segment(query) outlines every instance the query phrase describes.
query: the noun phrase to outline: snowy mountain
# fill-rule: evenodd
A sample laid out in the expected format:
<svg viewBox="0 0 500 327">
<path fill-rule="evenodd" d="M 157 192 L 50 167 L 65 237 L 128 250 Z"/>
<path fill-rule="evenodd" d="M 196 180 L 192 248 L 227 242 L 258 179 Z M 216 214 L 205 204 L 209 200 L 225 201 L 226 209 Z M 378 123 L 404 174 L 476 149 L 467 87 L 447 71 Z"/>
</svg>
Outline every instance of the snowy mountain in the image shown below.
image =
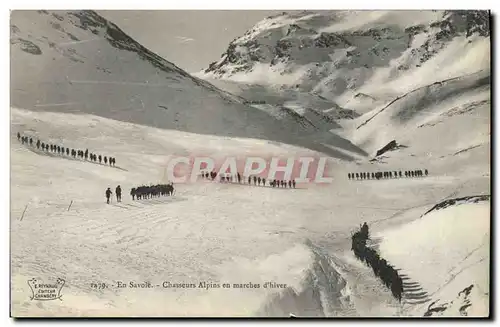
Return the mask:
<svg viewBox="0 0 500 327">
<path fill-rule="evenodd" d="M 490 137 L 491 106 L 489 34 L 482 12 L 350 12 L 286 14 L 266 19 L 234 43 L 231 57 L 213 65 L 205 77 L 218 87 L 190 75 L 136 43 L 113 24 L 91 11 L 14 11 L 11 20 L 11 167 L 10 226 L 11 315 L 17 317 L 150 317 L 320 317 L 489 316 L 490 295 Z M 173 155 L 266 156 L 270 154 L 286 158 L 310 154 L 312 150 L 331 154 L 327 171 L 334 181 L 326 184 L 300 183 L 296 189 L 202 180 L 176 185 L 174 196 L 135 200 L 129 195 L 132 187 L 169 182 L 164 169 Z M 353 256 L 351 235 L 365 221 L 370 229 L 370 245 L 404 277 L 402 302 L 398 302 L 370 267 Z M 16 132 L 51 144 L 116 157 L 116 167 L 41 149 L 17 141 Z M 27 281 L 35 279 L 48 283 L 64 279 L 61 301 L 34 301 Z M 428 169 L 427 176 L 356 180 L 347 174 L 410 171 Z M 122 185 L 123 201 L 106 204 L 105 189 Z M 272 41 L 283 45 L 277 59 Z"/>
<path fill-rule="evenodd" d="M 246 99 L 258 109 L 283 114 L 293 111 L 307 122 L 310 116 L 323 116 L 321 128 L 346 137 L 371 155 L 378 149 L 399 136 L 381 128 L 382 124 L 369 121 L 380 112 L 397 105 L 404 112 L 410 110 L 414 113 L 403 120 L 391 119 L 392 126 L 400 126 L 408 136 L 421 125 L 415 118 L 422 118 L 441 114 L 443 101 L 456 101 L 462 93 L 483 93 L 481 101 L 489 102 L 490 44 L 489 11 L 481 11 L 306 11 L 298 14 L 283 14 L 270 17 L 258 23 L 244 35 L 235 39 L 219 60 L 197 75 L 225 89 Z M 425 92 L 442 87 L 451 89 L 445 93 L 433 95 L 430 100 Z M 454 84 L 463 79 L 468 80 L 462 89 L 453 91 Z M 360 126 L 365 126 L 370 129 L 379 131 L 367 136 Z M 401 103 L 412 97 L 411 109 Z"/>
<path fill-rule="evenodd" d="M 267 113 L 258 111 L 242 103 L 241 99 L 225 92 L 204 81 L 194 77 L 145 48 L 127 35 L 117 26 L 92 11 L 59 11 L 51 12 L 41 10 L 37 11 L 13 11 L 11 18 L 11 103 L 14 107 L 40 111 L 94 114 L 102 117 L 160 128 L 213 135 L 256 138 L 300 145 L 335 155 L 332 150 L 316 142 L 314 135 L 317 130 L 304 128 L 293 120 L 278 121 Z M 359 153 L 365 153 L 340 137 L 331 135 L 326 143 L 336 144 Z M 338 158 L 351 159 L 346 155 L 338 152 Z"/>
<path fill-rule="evenodd" d="M 270 17 L 260 22 L 242 36 L 232 41 L 220 60 L 211 64 L 204 72 L 209 77 L 266 85 L 270 84 L 289 89 L 297 89 L 337 101 L 341 99 L 344 106 L 355 99 L 365 105 L 394 96 L 420 86 L 440 80 L 478 71 L 489 67 L 489 13 L 485 11 L 362 11 L 306 12 L 298 14 L 285 14 Z M 384 84 L 416 73 L 420 75 L 440 63 L 440 68 L 431 76 L 422 77 L 411 85 L 405 84 L 393 89 L 394 83 L 389 87 L 379 88 Z M 468 60 L 468 65 L 463 64 L 460 60 Z M 455 56 L 449 57 L 451 51 L 455 51 Z M 351 103 L 352 110 L 358 108 Z M 378 90 L 374 93 L 374 83 Z"/>
</svg>

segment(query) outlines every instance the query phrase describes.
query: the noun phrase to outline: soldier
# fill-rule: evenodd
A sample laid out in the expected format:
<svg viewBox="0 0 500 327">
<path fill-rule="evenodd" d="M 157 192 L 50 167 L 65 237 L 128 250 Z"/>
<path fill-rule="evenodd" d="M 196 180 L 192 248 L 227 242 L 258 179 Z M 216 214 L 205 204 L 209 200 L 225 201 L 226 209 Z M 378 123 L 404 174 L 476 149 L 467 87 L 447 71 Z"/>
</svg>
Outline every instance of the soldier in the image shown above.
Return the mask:
<svg viewBox="0 0 500 327">
<path fill-rule="evenodd" d="M 99 163 L 103 162 L 102 161 L 102 157 L 100 154 L 98 157 Z"/>
<path fill-rule="evenodd" d="M 296 184 L 295 180 L 292 180 L 292 184 L 293 188 L 296 188 Z"/>
<path fill-rule="evenodd" d="M 29 145 L 32 146 L 33 144 L 33 140 L 30 136 L 29 141 Z"/>
<path fill-rule="evenodd" d="M 106 195 L 107 200 L 107 204 L 111 203 L 110 202 L 110 197 L 112 193 L 112 192 L 109 187 L 108 188 L 105 193 Z"/>
<path fill-rule="evenodd" d="M 69 155 L 69 148 L 66 148 L 66 155 Z"/>
<path fill-rule="evenodd" d="M 20 141 L 21 137 L 20 133 L 18 131 L 17 136 L 18 141 Z"/>
<path fill-rule="evenodd" d="M 118 185 L 115 190 L 117 199 L 117 202 L 121 202 L 121 189 L 120 185 Z"/>
<path fill-rule="evenodd" d="M 425 169 L 425 176 L 428 176 L 428 171 L 429 170 Z"/>
<path fill-rule="evenodd" d="M 41 144 L 40 140 L 37 140 L 36 146 L 38 150 L 39 149 Z"/>
</svg>

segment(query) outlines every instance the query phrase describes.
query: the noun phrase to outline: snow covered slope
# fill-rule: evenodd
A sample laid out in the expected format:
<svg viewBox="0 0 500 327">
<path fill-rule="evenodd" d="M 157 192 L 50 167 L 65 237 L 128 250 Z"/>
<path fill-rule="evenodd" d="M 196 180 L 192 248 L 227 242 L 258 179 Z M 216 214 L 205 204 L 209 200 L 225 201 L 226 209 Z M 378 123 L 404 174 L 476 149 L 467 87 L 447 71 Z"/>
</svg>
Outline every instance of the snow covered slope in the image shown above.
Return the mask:
<svg viewBox="0 0 500 327">
<path fill-rule="evenodd" d="M 159 129 L 107 119 L 98 116 L 26 111 L 12 108 L 12 129 L 67 147 L 84 148 L 117 157 L 117 168 L 42 154 L 18 143 L 13 135 L 11 155 L 11 237 L 12 313 L 17 316 L 124 316 L 137 315 L 160 316 L 287 316 L 291 313 L 301 316 L 395 316 L 412 314 L 403 310 L 363 264 L 356 262 L 350 250 L 350 231 L 364 221 L 379 229 L 400 226 L 402 214 L 407 222 L 418 218 L 414 208 L 426 207 L 444 197 L 489 193 L 488 168 L 478 164 L 483 156 L 471 156 L 466 159 L 448 158 L 443 160 L 461 162 L 470 169 L 435 172 L 428 178 L 356 182 L 347 180 L 345 173 L 353 168 L 339 162 L 331 167 L 334 184 L 320 186 L 302 185 L 297 190 L 289 190 L 203 182 L 176 185 L 176 196 L 167 199 L 132 201 L 127 194 L 132 186 L 164 181 L 164 165 L 170 154 L 197 153 L 219 153 L 222 148 L 230 154 L 269 152 L 285 155 L 304 153 L 304 149 L 243 138 L 227 138 Z M 260 283 L 273 282 L 287 285 L 286 289 L 174 289 L 161 287 L 163 281 L 193 283 L 204 281 L 214 283 Z M 34 277 L 50 282 L 58 277 L 66 280 L 62 301 L 31 302 L 27 280 Z M 116 285 L 117 281 L 151 282 L 161 286 L 153 289 L 117 289 L 95 290 L 89 284 L 99 282 Z M 125 194 L 123 204 L 105 205 L 104 189 L 121 184 Z M 411 169 L 415 162 L 402 160 L 400 169 Z M 374 168 L 368 164 L 355 169 L 369 170 Z M 411 249 L 413 242 L 404 245 Z"/>
<path fill-rule="evenodd" d="M 257 138 L 294 144 L 298 144 L 335 155 L 334 151 L 318 143 L 315 136 L 316 130 L 307 130 L 292 119 L 281 122 L 264 112 L 254 110 L 237 97 L 220 90 L 206 82 L 194 77 L 148 50 L 120 30 L 117 26 L 91 11 L 14 11 L 11 16 L 11 104 L 16 107 L 39 111 L 87 113 L 117 120 L 161 128 L 223 136 Z M 320 141 L 365 154 L 340 136 L 329 135 L 327 140 L 320 135 Z M 338 152 L 338 156 L 349 161 L 350 157 Z"/>
</svg>

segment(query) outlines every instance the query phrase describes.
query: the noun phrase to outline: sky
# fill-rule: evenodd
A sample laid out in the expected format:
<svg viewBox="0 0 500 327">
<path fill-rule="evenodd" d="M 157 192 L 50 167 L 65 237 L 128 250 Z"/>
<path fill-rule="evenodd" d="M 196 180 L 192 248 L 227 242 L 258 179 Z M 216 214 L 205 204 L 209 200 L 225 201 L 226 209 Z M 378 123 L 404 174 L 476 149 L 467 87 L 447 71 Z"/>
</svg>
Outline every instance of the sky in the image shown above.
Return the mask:
<svg viewBox="0 0 500 327">
<path fill-rule="evenodd" d="M 232 40 L 242 35 L 259 21 L 271 15 L 282 12 L 284 10 L 256 10 L 252 11 L 230 10 L 149 10 L 142 11 L 132 10 L 114 10 L 110 11 L 96 10 L 99 14 L 116 24 L 126 33 L 147 48 L 190 73 L 197 72 L 208 67 L 211 62 L 218 61 Z"/>
</svg>

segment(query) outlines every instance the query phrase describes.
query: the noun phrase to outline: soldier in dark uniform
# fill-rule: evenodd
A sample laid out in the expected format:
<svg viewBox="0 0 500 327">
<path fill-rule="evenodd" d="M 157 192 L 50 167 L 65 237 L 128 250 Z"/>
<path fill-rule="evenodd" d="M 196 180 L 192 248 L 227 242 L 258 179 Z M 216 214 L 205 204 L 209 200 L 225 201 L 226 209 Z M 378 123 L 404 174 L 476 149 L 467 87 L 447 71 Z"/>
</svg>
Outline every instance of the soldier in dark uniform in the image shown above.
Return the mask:
<svg viewBox="0 0 500 327">
<path fill-rule="evenodd" d="M 115 190 L 117 199 L 117 202 L 121 202 L 121 189 L 120 185 L 118 185 Z"/>
<path fill-rule="evenodd" d="M 106 195 L 107 200 L 107 204 L 111 203 L 110 202 L 110 197 L 112 193 L 112 192 L 109 187 L 108 188 L 105 193 Z"/>
</svg>

